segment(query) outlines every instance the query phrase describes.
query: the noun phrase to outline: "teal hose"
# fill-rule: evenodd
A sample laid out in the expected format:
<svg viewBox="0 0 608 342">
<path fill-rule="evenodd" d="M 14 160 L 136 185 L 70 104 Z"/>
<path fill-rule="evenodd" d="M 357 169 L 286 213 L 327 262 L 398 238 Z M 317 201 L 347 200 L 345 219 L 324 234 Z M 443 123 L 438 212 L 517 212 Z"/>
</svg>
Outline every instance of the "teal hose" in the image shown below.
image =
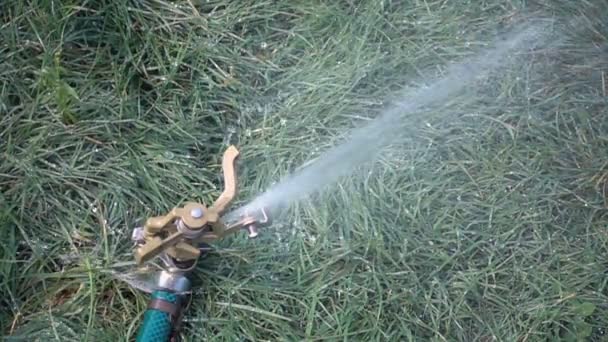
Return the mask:
<svg viewBox="0 0 608 342">
<path fill-rule="evenodd" d="M 170 340 L 173 330 L 173 324 L 175 324 L 176 317 L 169 312 L 172 307 L 175 311 L 172 313 L 176 316 L 182 303 L 180 296 L 168 291 L 158 290 L 152 293 L 151 304 L 144 314 L 144 318 L 136 340 L 138 342 L 164 342 Z M 154 303 L 157 305 L 152 305 Z"/>
</svg>

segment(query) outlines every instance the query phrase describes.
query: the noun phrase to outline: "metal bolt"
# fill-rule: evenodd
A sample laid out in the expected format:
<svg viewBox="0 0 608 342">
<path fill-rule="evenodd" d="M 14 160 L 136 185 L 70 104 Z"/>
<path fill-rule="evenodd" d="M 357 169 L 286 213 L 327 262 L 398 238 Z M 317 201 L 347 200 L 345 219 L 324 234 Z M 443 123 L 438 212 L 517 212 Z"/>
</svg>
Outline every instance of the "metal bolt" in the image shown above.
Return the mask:
<svg viewBox="0 0 608 342">
<path fill-rule="evenodd" d="M 203 210 L 200 208 L 193 208 L 190 213 L 191 217 L 196 218 L 194 219 L 199 219 L 203 217 Z"/>
<path fill-rule="evenodd" d="M 257 227 L 253 224 L 252 224 L 248 226 L 247 225 L 248 237 L 250 238 L 254 238 L 258 236 L 259 235 Z"/>
</svg>

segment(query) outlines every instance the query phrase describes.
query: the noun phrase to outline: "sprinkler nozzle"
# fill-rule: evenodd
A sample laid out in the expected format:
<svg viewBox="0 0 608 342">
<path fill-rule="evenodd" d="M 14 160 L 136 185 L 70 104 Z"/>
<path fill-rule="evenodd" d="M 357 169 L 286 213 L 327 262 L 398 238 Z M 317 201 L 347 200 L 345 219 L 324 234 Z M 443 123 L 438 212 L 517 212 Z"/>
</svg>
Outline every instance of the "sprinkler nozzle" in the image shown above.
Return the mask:
<svg viewBox="0 0 608 342">
<path fill-rule="evenodd" d="M 167 265 L 183 270 L 193 268 L 201 254 L 200 245 L 214 242 L 226 236 L 246 229 L 249 238 L 255 238 L 259 235 L 258 228 L 269 225 L 270 221 L 265 208 L 257 208 L 253 210 L 246 210 L 238 217 L 238 221 L 228 224 L 220 217 L 233 199 L 236 194 L 236 181 L 235 161 L 240 152 L 232 145 L 225 151 L 222 163 L 222 167 L 224 175 L 224 191 L 209 208 L 201 203 L 187 202 L 182 206 L 173 208 L 170 212 L 165 215 L 148 218 L 143 228 L 136 228 L 133 232 L 132 239 L 137 245 L 135 256 L 136 262 L 140 265 L 159 255 Z"/>
</svg>

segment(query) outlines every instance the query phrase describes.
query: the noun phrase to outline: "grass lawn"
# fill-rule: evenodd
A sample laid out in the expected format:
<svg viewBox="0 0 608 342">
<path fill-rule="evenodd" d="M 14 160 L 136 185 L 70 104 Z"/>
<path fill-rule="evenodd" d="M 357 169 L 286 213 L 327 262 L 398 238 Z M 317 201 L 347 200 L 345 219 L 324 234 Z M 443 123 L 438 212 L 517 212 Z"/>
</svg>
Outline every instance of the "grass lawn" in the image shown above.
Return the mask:
<svg viewBox="0 0 608 342">
<path fill-rule="evenodd" d="M 134 268 L 130 230 L 150 216 L 163 214 L 184 200 L 212 202 L 222 191 L 221 154 L 232 143 L 242 151 L 238 172 L 241 186 L 238 207 L 348 136 L 348 130 L 372 119 L 399 89 L 418 86 L 426 77 L 441 75 L 447 63 L 464 59 L 495 40 L 495 34 L 520 26 L 526 17 L 552 19 L 559 39 L 529 52 L 489 81 L 433 110 L 418 114 L 400 139 L 372 163 L 363 166 L 322 192 L 294 204 L 254 241 L 241 234 L 220 242 L 192 275 L 195 289 L 181 332 L 186 341 L 345 341 L 608 341 L 608 152 L 608 3 L 603 0 L 454 0 L 224 1 L 105 0 L 83 1 L 0 1 L 0 335 L 9 341 L 122 341 L 134 338 L 149 296 L 113 275 Z"/>
</svg>

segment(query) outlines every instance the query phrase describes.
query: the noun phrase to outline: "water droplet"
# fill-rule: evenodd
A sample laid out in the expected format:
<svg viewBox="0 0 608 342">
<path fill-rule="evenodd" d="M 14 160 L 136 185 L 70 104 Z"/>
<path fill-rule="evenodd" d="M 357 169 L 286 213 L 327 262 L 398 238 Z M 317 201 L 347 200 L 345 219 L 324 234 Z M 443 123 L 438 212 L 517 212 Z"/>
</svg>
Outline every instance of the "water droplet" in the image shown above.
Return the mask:
<svg viewBox="0 0 608 342">
<path fill-rule="evenodd" d="M 165 151 L 164 154 L 164 156 L 165 158 L 170 160 L 174 158 L 175 154 L 169 151 Z"/>
<path fill-rule="evenodd" d="M 93 213 L 95 213 L 99 210 L 98 209 L 97 207 L 93 207 L 92 210 Z"/>
<path fill-rule="evenodd" d="M 262 49 L 266 49 L 268 46 L 267 42 L 262 42 L 260 46 Z"/>
</svg>

